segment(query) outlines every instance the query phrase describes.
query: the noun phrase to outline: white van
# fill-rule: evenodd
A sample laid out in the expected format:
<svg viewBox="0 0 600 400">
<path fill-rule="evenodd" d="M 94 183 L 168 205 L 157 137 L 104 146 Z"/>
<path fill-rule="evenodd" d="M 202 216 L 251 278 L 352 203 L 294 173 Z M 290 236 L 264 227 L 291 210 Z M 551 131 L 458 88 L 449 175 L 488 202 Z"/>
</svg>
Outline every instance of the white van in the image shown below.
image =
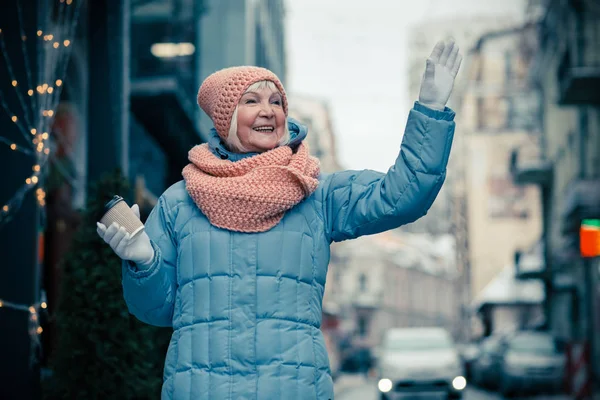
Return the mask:
<svg viewBox="0 0 600 400">
<path fill-rule="evenodd" d="M 379 347 L 375 351 L 378 379 L 378 388 L 382 400 L 390 400 L 408 394 L 414 395 L 418 394 L 427 395 L 427 398 L 441 398 L 460 399 L 467 384 L 458 351 L 448 331 L 442 328 L 394 328 L 386 332 Z"/>
</svg>

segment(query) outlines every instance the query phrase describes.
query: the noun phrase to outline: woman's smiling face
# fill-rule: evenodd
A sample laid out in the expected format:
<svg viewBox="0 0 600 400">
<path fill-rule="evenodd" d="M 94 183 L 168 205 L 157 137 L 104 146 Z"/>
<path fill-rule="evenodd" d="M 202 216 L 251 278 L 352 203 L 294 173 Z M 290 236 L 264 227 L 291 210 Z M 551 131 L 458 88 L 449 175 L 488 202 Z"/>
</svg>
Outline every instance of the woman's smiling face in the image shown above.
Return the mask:
<svg viewBox="0 0 600 400">
<path fill-rule="evenodd" d="M 238 104 L 237 117 L 237 135 L 241 144 L 247 152 L 263 152 L 273 149 L 278 146 L 285 132 L 285 125 L 286 117 L 284 112 L 282 95 L 278 91 L 268 87 L 267 85 L 263 85 L 259 88 L 250 90 L 242 96 Z"/>
</svg>

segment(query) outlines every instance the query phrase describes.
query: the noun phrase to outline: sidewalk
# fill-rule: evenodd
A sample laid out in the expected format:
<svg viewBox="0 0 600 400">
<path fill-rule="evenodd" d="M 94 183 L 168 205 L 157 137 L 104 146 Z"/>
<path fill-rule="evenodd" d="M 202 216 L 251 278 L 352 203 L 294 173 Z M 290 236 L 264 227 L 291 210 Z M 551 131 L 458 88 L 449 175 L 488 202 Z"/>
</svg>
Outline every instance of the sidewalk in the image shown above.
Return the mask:
<svg viewBox="0 0 600 400">
<path fill-rule="evenodd" d="M 370 380 L 365 375 L 361 374 L 342 374 L 334 381 L 334 393 L 336 397 L 340 395 L 344 392 L 356 387 L 366 384 Z"/>
</svg>

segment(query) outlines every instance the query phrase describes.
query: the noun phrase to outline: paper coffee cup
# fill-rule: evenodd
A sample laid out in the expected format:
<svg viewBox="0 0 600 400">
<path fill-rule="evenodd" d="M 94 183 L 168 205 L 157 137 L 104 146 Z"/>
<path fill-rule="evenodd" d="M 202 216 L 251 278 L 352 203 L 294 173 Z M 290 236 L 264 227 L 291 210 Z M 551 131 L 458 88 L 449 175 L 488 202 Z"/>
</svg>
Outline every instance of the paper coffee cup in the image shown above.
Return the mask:
<svg viewBox="0 0 600 400">
<path fill-rule="evenodd" d="M 100 222 L 108 228 L 111 224 L 115 222 L 120 226 L 124 227 L 131 236 L 132 238 L 143 231 L 144 226 L 140 219 L 135 214 L 121 196 L 115 195 L 112 200 L 106 203 L 103 216 L 101 217 Z"/>
</svg>

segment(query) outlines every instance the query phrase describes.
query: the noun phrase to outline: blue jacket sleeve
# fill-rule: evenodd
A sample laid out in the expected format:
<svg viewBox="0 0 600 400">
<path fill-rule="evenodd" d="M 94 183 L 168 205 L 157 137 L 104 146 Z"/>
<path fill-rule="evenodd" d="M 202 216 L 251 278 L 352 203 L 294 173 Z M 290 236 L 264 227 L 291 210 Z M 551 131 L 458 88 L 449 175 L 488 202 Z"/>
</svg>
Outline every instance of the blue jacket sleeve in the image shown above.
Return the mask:
<svg viewBox="0 0 600 400">
<path fill-rule="evenodd" d="M 398 158 L 393 166 L 385 174 L 370 170 L 358 171 L 344 171 L 332 174 L 324 182 L 324 217 L 326 228 L 330 241 L 341 241 L 365 235 L 375 234 L 413 222 L 425 215 L 435 199 L 443 183 L 455 129 L 454 112 L 448 108 L 443 111 L 432 110 L 416 102 L 409 115 Z"/>
<path fill-rule="evenodd" d="M 151 265 L 140 270 L 137 265 L 128 261 L 123 261 L 123 274 L 122 282 L 125 300 L 131 314 L 135 315 L 138 319 L 146 323 L 157 326 L 172 326 L 174 306 L 177 287 L 176 274 L 177 246 L 173 239 L 173 227 L 164 196 L 161 196 L 146 221 L 145 228 L 155 252 L 155 256 Z"/>
</svg>

